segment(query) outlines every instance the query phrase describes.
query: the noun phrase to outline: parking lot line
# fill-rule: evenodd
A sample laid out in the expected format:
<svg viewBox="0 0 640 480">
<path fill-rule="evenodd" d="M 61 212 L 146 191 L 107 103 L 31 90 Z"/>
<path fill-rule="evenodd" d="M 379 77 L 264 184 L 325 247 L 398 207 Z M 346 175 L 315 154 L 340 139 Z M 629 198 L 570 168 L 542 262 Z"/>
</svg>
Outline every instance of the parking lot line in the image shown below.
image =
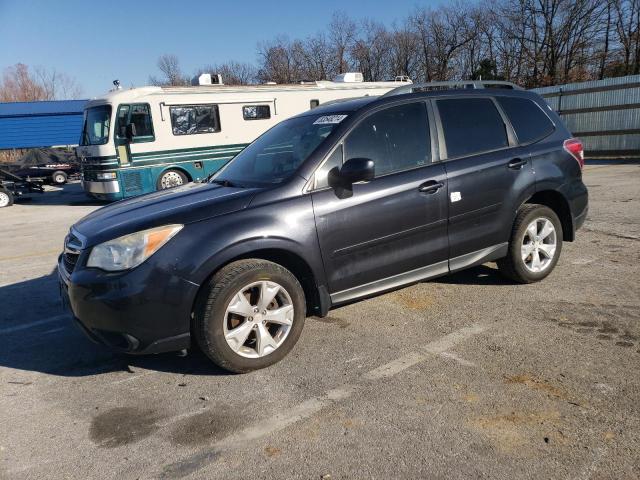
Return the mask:
<svg viewBox="0 0 640 480">
<path fill-rule="evenodd" d="M 289 409 L 285 413 L 279 414 L 230 435 L 215 443 L 209 448 L 196 453 L 182 460 L 165 466 L 159 478 L 181 478 L 191 474 L 205 467 L 217 459 L 223 451 L 253 440 L 257 440 L 282 430 L 291 425 L 311 417 L 322 409 L 346 399 L 352 396 L 369 382 L 391 377 L 429 358 L 445 354 L 451 348 L 469 338 L 485 331 L 490 327 L 476 324 L 453 332 L 437 340 L 424 345 L 419 351 L 412 352 L 397 359 L 380 366 L 364 374 L 361 378 L 362 382 L 338 387 L 330 390 L 321 395 L 307 400 Z M 449 354 L 448 357 L 458 360 L 456 356 Z M 463 365 L 473 364 L 464 360 Z"/>
<path fill-rule="evenodd" d="M 50 318 L 31 322 L 10 327 L 2 329 L 0 329 L 0 335 L 16 332 L 35 327 L 68 319 L 68 314 L 62 314 Z"/>
</svg>

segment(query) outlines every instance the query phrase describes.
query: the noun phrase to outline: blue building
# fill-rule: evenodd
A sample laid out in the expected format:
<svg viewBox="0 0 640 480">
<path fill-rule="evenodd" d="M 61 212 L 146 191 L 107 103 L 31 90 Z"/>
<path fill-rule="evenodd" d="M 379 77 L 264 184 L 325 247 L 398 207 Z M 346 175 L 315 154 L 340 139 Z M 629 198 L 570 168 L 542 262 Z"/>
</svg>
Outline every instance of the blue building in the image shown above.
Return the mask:
<svg viewBox="0 0 640 480">
<path fill-rule="evenodd" d="M 0 150 L 73 145 L 77 145 L 81 136 L 83 109 L 88 100 L 68 100 L 64 101 L 47 101 L 0 103 Z"/>
</svg>

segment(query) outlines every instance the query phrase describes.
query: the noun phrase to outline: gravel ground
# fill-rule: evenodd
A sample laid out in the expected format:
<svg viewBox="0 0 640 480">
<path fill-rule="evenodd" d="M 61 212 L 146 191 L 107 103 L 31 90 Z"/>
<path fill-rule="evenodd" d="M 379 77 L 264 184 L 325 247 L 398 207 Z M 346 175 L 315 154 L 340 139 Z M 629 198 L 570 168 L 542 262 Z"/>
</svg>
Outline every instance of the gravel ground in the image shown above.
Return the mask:
<svg viewBox="0 0 640 480">
<path fill-rule="evenodd" d="M 54 266 L 68 226 L 99 205 L 86 200 L 76 183 L 1 211 L 0 264 L 0 478 L 302 478 L 498 478 L 639 479 L 640 475 L 640 165 L 634 164 L 587 166 L 584 177 L 591 194 L 590 215 L 576 242 L 565 245 L 555 273 L 539 284 L 520 286 L 502 280 L 492 263 L 431 282 L 422 283 L 333 311 L 324 319 L 309 318 L 298 345 L 285 360 L 271 368 L 245 375 L 226 375 L 198 355 L 130 357 L 115 354 L 86 340 L 61 311 Z"/>
</svg>

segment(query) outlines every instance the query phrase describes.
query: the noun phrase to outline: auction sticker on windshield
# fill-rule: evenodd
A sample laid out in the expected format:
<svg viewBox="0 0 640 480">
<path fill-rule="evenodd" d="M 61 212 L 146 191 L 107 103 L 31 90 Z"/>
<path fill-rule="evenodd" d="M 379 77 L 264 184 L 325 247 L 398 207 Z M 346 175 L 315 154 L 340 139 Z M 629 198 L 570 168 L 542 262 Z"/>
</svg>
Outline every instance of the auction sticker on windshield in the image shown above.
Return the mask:
<svg viewBox="0 0 640 480">
<path fill-rule="evenodd" d="M 337 124 L 339 123 L 347 117 L 347 115 L 326 115 L 328 116 L 323 116 L 319 117 L 315 122 L 314 120 L 314 124 Z"/>
</svg>

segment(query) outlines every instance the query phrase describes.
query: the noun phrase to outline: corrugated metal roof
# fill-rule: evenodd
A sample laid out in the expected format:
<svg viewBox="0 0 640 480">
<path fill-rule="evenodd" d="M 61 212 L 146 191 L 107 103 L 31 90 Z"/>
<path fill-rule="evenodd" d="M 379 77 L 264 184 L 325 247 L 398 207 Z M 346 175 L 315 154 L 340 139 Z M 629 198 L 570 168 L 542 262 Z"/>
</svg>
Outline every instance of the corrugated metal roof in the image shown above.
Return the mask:
<svg viewBox="0 0 640 480">
<path fill-rule="evenodd" d="M 20 102 L 0 103 L 0 118 L 6 117 L 41 115 L 62 114 L 73 114 L 82 113 L 85 105 L 88 100 L 66 100 L 62 101 L 48 101 Z"/>
<path fill-rule="evenodd" d="M 0 149 L 45 147 L 61 145 L 78 145 L 82 127 L 83 109 L 88 100 L 69 100 L 67 101 L 52 101 L 0 103 Z"/>
</svg>

